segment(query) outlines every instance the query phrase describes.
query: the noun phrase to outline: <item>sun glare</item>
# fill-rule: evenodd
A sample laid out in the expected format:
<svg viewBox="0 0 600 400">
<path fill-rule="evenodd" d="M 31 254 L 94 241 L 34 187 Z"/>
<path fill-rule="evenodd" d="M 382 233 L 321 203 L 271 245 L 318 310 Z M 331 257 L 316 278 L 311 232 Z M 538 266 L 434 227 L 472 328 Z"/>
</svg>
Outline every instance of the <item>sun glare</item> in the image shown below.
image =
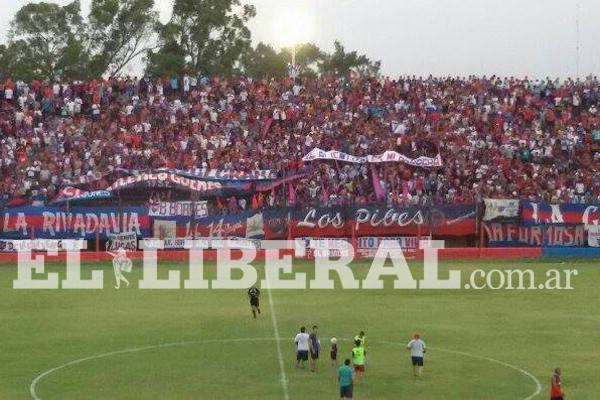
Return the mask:
<svg viewBox="0 0 600 400">
<path fill-rule="evenodd" d="M 273 35 L 273 42 L 277 45 L 285 47 L 305 42 L 310 41 L 313 29 L 313 18 L 303 10 L 290 10 L 274 21 L 272 29 Z"/>
</svg>

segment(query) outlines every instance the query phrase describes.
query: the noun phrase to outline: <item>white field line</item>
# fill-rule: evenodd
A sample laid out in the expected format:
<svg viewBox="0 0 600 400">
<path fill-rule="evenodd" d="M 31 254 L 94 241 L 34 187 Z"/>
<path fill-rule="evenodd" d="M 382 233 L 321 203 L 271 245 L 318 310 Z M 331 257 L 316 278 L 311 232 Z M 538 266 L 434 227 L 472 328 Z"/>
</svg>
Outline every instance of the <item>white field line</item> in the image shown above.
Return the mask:
<svg viewBox="0 0 600 400">
<path fill-rule="evenodd" d="M 199 344 L 224 343 L 247 342 L 274 341 L 280 344 L 281 339 L 270 337 L 260 337 L 256 338 L 209 339 L 203 340 L 175 342 L 131 348 L 99 354 L 74 360 L 63 364 L 43 372 L 35 377 L 30 386 L 30 392 L 32 400 L 43 400 L 36 394 L 36 388 L 42 379 L 62 369 L 89 361 L 100 359 L 122 354 L 133 353 L 149 350 L 163 348 L 194 345 Z M 520 400 L 531 400 L 539 395 L 542 389 L 540 381 L 531 373 L 519 367 L 499 360 L 470 353 L 440 348 L 435 348 L 429 347 L 430 350 L 443 352 L 481 360 L 497 364 L 514 370 L 526 376 L 535 384 L 536 388 L 532 394 Z M 397 342 L 385 341 L 375 341 L 371 340 L 370 343 L 376 343 L 388 345 L 400 346 L 401 344 Z M 287 393 L 287 381 L 281 383 L 285 386 L 284 395 Z M 285 376 L 285 371 L 283 368 L 283 376 Z M 280 355 L 280 346 L 278 345 Z M 283 357 L 279 359 L 283 361 Z"/>
<path fill-rule="evenodd" d="M 198 344 L 224 343 L 241 342 L 272 341 L 275 339 L 271 337 L 263 337 L 261 338 L 244 338 L 222 339 L 212 339 L 192 341 L 187 341 L 167 343 L 147 346 L 130 348 L 121 350 L 104 353 L 82 358 L 68 362 L 46 371 L 36 376 L 30 386 L 30 394 L 32 399 L 37 400 L 43 400 L 37 395 L 36 388 L 40 381 L 47 376 L 65 368 L 89 361 L 100 359 L 122 354 L 133 353 L 149 350 L 172 347 L 193 345 Z"/>
<path fill-rule="evenodd" d="M 269 302 L 271 319 L 275 337 L 280 373 L 280 380 L 282 387 L 284 400 L 289 400 L 288 382 L 286 375 L 284 362 L 281 347 L 281 340 L 279 332 L 275 309 L 272 294 L 272 290 L 267 288 L 267 294 Z M 265 278 L 268 284 L 268 277 L 265 273 Z"/>
</svg>

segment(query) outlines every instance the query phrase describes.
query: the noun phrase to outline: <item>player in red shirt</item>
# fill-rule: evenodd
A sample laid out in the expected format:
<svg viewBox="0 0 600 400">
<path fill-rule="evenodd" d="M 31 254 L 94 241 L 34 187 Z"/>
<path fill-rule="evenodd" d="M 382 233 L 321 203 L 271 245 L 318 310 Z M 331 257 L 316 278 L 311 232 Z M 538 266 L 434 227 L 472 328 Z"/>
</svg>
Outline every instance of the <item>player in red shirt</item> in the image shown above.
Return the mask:
<svg viewBox="0 0 600 400">
<path fill-rule="evenodd" d="M 556 368 L 553 373 L 551 379 L 551 390 L 550 392 L 551 400 L 564 400 L 565 396 L 561 388 L 561 368 Z"/>
</svg>

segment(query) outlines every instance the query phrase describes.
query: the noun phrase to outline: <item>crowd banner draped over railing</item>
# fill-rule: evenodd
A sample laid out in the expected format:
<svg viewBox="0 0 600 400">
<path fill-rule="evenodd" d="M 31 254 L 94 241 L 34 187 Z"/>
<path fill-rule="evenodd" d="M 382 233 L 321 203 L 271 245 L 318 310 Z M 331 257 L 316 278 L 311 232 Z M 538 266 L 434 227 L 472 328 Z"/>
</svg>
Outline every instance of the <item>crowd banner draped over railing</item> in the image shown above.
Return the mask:
<svg viewBox="0 0 600 400">
<path fill-rule="evenodd" d="M 134 176 L 123 177 L 114 182 L 108 189 L 112 191 L 138 186 L 149 187 L 176 188 L 180 188 L 195 192 L 209 192 L 215 190 L 221 190 L 223 186 L 222 182 L 192 179 L 172 173 L 164 172 L 156 173 L 144 173 Z"/>
<path fill-rule="evenodd" d="M 151 203 L 151 207 L 93 207 L 89 206 L 5 207 L 0 215 L 0 245 L 12 249 L 21 244 L 13 240 L 42 239 L 75 239 L 126 240 L 130 248 L 136 239 L 159 238 L 172 240 L 187 238 L 229 238 L 233 237 L 254 239 L 321 238 L 354 238 L 427 237 L 461 239 L 481 235 L 482 245 L 496 246 L 575 247 L 600 247 L 600 206 L 576 204 L 548 204 L 521 202 L 518 217 L 514 217 L 515 205 L 501 201 L 485 202 L 495 208 L 485 212 L 491 220 L 483 222 L 481 231 L 477 230 L 477 208 L 475 204 L 466 204 L 400 207 L 375 204 L 359 206 L 301 207 L 270 207 L 253 209 L 231 214 L 209 215 L 206 200 Z M 36 242 L 42 246 L 46 246 L 46 242 Z M 410 239 L 401 239 L 407 244 Z"/>
<path fill-rule="evenodd" d="M 361 207 L 338 207 L 294 209 L 292 214 L 291 227 L 293 236 L 315 237 L 372 236 L 416 235 L 420 232 L 424 234 L 431 232 L 440 236 L 459 236 L 475 234 L 476 221 L 474 204 L 468 205 L 456 205 L 425 207 L 392 207 L 372 205 Z"/>
<path fill-rule="evenodd" d="M 493 200 L 485 199 L 486 208 L 482 233 L 487 240 L 487 245 L 493 247 L 531 246 L 538 247 L 598 247 L 598 232 L 600 221 L 600 206 L 588 204 L 574 204 L 564 203 L 552 204 L 527 201 L 520 201 L 517 216 L 515 217 L 515 200 Z"/>
<path fill-rule="evenodd" d="M 587 232 L 583 225 L 521 225 L 517 223 L 507 223 L 493 222 L 484 224 L 484 230 L 490 247 L 539 247 L 543 246 L 560 247 L 577 247 L 586 246 L 588 242 Z"/>
<path fill-rule="evenodd" d="M 0 252 L 34 251 L 70 251 L 85 250 L 87 246 L 86 240 L 54 239 L 0 239 Z"/>
<path fill-rule="evenodd" d="M 475 205 L 456 205 L 454 206 L 422 207 L 411 207 L 401 208 L 381 206 L 349 207 L 283 208 L 267 208 L 226 215 L 216 215 L 200 218 L 178 216 L 154 218 L 154 236 L 189 238 L 214 238 L 241 237 L 253 239 L 285 239 L 289 237 L 328 237 L 332 238 L 369 237 L 427 236 L 431 234 L 441 236 L 467 236 L 475 234 Z"/>
<path fill-rule="evenodd" d="M 483 219 L 485 221 L 491 221 L 500 218 L 507 218 L 511 219 L 519 217 L 519 200 L 503 199 L 484 199 L 485 207 L 485 213 Z"/>
<path fill-rule="evenodd" d="M 114 251 L 122 249 L 129 251 L 135 251 L 137 248 L 137 234 L 134 232 L 125 232 L 127 233 L 108 234 L 109 239 L 106 247 L 107 251 Z"/>
<path fill-rule="evenodd" d="M 29 207 L 5 208 L 2 215 L 0 237 L 4 238 L 23 239 L 33 237 L 55 239 L 59 238 L 82 239 L 95 239 L 98 233 L 100 239 L 107 239 L 108 235 L 126 232 L 134 232 L 141 237 L 148 237 L 150 233 L 150 220 L 147 207 L 72 207 L 68 209 L 56 206 L 44 207 Z"/>
<path fill-rule="evenodd" d="M 195 168 L 186 170 L 182 170 L 165 168 L 160 168 L 155 171 L 162 172 L 173 173 L 182 176 L 186 176 L 195 179 L 220 180 L 269 180 L 278 178 L 278 174 L 276 170 L 258 170 L 244 171 L 224 170 L 200 168 Z"/>
<path fill-rule="evenodd" d="M 547 224 L 572 224 L 595 225 L 600 224 L 600 205 L 562 203 L 558 204 L 539 203 L 527 201 L 521 201 L 521 219 L 524 224 L 538 224 L 542 223 Z"/>
<path fill-rule="evenodd" d="M 386 151 L 383 153 L 378 155 L 356 156 L 335 150 L 327 151 L 318 148 L 314 148 L 307 154 L 303 157 L 303 161 L 324 160 L 332 160 L 355 163 L 371 163 L 394 162 L 402 162 L 413 166 L 426 167 L 442 167 L 442 160 L 440 155 L 433 157 L 429 157 L 421 156 L 414 159 L 400 153 L 393 151 Z"/>
<path fill-rule="evenodd" d="M 106 190 L 86 191 L 69 186 L 60 190 L 58 194 L 54 200 L 53 200 L 52 204 L 58 204 L 68 202 L 98 200 L 112 199 L 113 193 Z"/>
<path fill-rule="evenodd" d="M 222 197 L 250 195 L 256 192 L 270 191 L 279 186 L 292 181 L 303 178 L 307 175 L 307 171 L 303 170 L 277 178 L 258 178 L 254 179 L 249 176 L 241 179 L 227 179 L 220 177 L 203 178 L 178 170 L 157 170 L 153 172 L 143 172 L 120 178 L 107 188 L 107 192 L 144 188 L 157 189 L 179 189 L 195 193 L 202 198 L 215 197 Z"/>
<path fill-rule="evenodd" d="M 208 202 L 204 199 L 199 201 L 176 201 L 172 202 L 164 201 L 153 201 L 149 202 L 149 216 L 154 217 L 189 217 L 193 216 L 198 217 L 204 217 L 208 216 Z"/>
</svg>

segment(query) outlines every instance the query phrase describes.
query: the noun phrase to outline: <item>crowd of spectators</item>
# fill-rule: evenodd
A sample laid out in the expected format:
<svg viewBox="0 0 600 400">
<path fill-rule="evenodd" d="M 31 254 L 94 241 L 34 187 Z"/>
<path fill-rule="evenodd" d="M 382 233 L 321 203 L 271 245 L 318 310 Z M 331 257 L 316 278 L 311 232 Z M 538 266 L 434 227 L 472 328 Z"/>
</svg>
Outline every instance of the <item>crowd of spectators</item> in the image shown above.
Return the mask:
<svg viewBox="0 0 600 400">
<path fill-rule="evenodd" d="M 216 205 L 230 209 L 282 204 L 364 204 L 379 201 L 397 205 L 439 203 L 469 203 L 484 198 L 518 198 L 551 202 L 600 203 L 600 82 L 595 78 L 561 81 L 489 77 L 445 78 L 405 76 L 397 79 L 349 76 L 341 78 L 329 76 L 302 79 L 256 80 L 246 77 L 231 78 L 192 76 L 155 79 L 124 77 L 88 82 L 0 81 L 0 198 L 6 204 L 48 204 L 63 186 L 75 186 L 85 190 L 106 189 L 125 170 L 147 170 L 163 167 L 181 169 L 202 168 L 239 171 L 271 170 L 282 176 L 304 172 L 292 184 L 294 195 L 290 196 L 287 183 L 265 193 L 234 199 L 214 199 Z M 315 147 L 361 156 L 394 150 L 410 157 L 442 155 L 442 168 L 417 168 L 398 162 L 378 163 L 373 171 L 370 164 L 324 161 L 302 162 L 302 157 Z M 378 179 L 381 190 L 377 196 L 372 179 Z"/>
</svg>

